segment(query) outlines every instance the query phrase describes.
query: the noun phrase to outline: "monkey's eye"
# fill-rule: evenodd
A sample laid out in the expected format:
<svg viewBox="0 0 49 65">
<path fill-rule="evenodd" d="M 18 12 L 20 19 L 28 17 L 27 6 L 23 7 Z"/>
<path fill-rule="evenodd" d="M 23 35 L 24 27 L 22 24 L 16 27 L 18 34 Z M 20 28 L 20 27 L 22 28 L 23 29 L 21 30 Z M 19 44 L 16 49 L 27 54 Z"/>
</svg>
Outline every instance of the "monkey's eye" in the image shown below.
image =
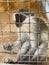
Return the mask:
<svg viewBox="0 0 49 65">
<path fill-rule="evenodd" d="M 21 14 L 15 14 L 15 19 L 16 21 L 15 22 L 17 27 L 20 27 L 21 26 L 23 21 L 24 21 L 26 17 Z"/>
</svg>

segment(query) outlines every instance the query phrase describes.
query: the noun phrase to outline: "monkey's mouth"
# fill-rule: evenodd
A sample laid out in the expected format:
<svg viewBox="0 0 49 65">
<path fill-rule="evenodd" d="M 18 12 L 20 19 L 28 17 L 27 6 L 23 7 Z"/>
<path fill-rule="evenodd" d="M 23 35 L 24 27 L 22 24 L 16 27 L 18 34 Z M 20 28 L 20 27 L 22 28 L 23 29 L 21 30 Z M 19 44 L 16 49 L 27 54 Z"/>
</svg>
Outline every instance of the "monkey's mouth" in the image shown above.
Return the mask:
<svg viewBox="0 0 49 65">
<path fill-rule="evenodd" d="M 21 27 L 22 25 L 22 23 L 16 23 L 16 27 Z"/>
</svg>

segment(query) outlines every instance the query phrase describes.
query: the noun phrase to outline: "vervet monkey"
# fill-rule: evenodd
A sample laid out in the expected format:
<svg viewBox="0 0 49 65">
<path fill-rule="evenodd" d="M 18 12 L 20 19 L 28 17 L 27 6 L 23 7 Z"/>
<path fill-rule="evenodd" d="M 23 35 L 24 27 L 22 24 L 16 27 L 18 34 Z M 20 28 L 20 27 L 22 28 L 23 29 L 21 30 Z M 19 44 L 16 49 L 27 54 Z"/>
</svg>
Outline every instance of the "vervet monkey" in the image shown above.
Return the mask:
<svg viewBox="0 0 49 65">
<path fill-rule="evenodd" d="M 17 47 L 17 48 L 22 48 L 18 52 L 16 56 L 16 59 L 15 62 L 21 61 L 23 60 L 26 59 L 26 61 L 29 61 L 27 60 L 28 57 L 22 57 L 22 55 L 34 55 L 31 57 L 31 61 L 35 60 L 36 61 L 36 60 L 39 60 L 40 61 L 40 60 L 43 60 L 44 57 L 41 57 L 40 55 L 46 55 L 46 52 L 48 47 L 48 42 L 47 42 L 47 39 L 48 39 L 48 28 L 47 26 L 42 19 L 36 18 L 36 17 L 34 17 L 34 15 L 33 16 L 29 14 L 27 17 L 26 14 L 23 13 L 20 13 L 20 14 L 16 13 L 14 15 L 15 16 L 16 27 L 20 28 L 21 30 L 20 31 L 21 31 L 21 39 L 20 36 L 18 37 L 18 41 L 15 42 L 15 45 L 11 45 L 11 46 L 9 45 L 7 46 L 6 45 L 4 47 L 5 50 L 10 50 L 9 47 L 10 46 L 11 50 Z M 37 33 L 40 33 L 40 37 L 39 37 L 40 38 L 40 41 L 38 42 L 38 34 Z M 29 33 L 27 33 L 28 31 L 32 32 L 29 37 Z M 30 20 L 30 23 L 32 23 L 30 24 L 30 29 L 29 29 L 29 20 Z M 30 41 L 30 39 L 34 39 L 34 41 Z M 40 31 L 39 31 L 39 26 L 40 26 Z M 10 62 L 10 61 L 5 61 L 5 62 Z M 38 56 L 39 55 L 39 58 L 37 59 Z M 25 33 L 22 33 L 22 32 L 25 32 Z M 31 17 L 29 18 L 29 16 Z M 25 25 L 24 23 L 26 23 Z M 21 41 L 19 41 L 20 39 Z M 20 21 L 19 20 L 20 19 Z M 38 26 L 38 25 L 40 25 Z M 45 32 L 47 32 L 45 33 Z M 23 49 L 23 48 L 25 48 Z M 40 48 L 38 49 L 38 48 Z M 28 23 L 28 24 L 27 23 Z M 26 25 L 27 24 L 27 25 Z M 30 42 L 29 41 L 30 41 Z M 12 60 L 11 60 L 12 61 Z"/>
<path fill-rule="evenodd" d="M 17 48 L 22 48 L 18 52 L 16 56 L 16 60 L 15 61 L 18 62 L 19 60 L 21 60 L 21 61 L 24 60 L 26 57 L 22 57 L 22 55 L 27 55 L 28 54 L 29 55 L 30 54 L 30 55 L 34 55 L 34 56 L 32 56 L 31 60 L 34 60 L 34 59 L 37 60 L 37 57 L 39 53 L 39 55 L 42 55 L 42 54 L 45 55 L 46 54 L 45 52 L 46 52 L 48 46 L 48 42 L 47 43 L 48 33 L 47 33 L 48 28 L 47 25 L 45 24 L 44 21 L 41 20 L 41 19 L 33 17 L 35 17 L 30 15 L 30 22 L 31 24 L 30 24 L 30 32 L 32 32 L 29 37 L 29 33 L 26 32 L 26 31 L 29 31 L 29 28 L 28 28 L 29 26 L 28 26 L 29 25 L 29 16 L 26 17 L 24 13 L 24 16 L 22 14 L 15 14 L 15 18 L 17 19 L 15 21 L 16 21 L 16 25 L 19 28 L 20 27 L 21 28 L 21 39 L 20 36 L 18 37 L 18 41 L 15 42 L 15 45 L 12 46 L 10 46 L 11 47 L 11 50 L 17 47 Z M 38 34 L 37 34 L 39 31 L 38 30 L 39 29 L 39 26 L 38 25 L 40 25 L 41 28 L 40 29 L 41 38 L 39 42 L 39 47 L 40 49 L 35 49 L 38 48 Z M 9 47 L 5 45 L 4 47 L 4 49 L 9 50 Z M 19 16 L 20 16 L 20 24 L 17 24 L 19 22 Z M 34 41 L 30 41 L 31 37 Z M 41 60 L 43 57 L 42 57 L 39 59 L 38 60 Z M 26 32 L 26 33 L 22 33 L 22 32 Z M 27 22 L 28 24 L 26 25 Z M 22 18 L 23 16 L 24 18 Z M 35 24 L 34 26 L 33 24 Z M 19 40 L 21 40 L 20 42 Z M 45 31 L 46 31 L 46 34 Z M 30 44 L 29 41 L 30 41 Z M 21 18 L 22 18 L 22 19 Z M 25 23 L 25 24 L 24 23 Z M 39 50 L 39 51 L 38 51 Z M 21 59 L 20 59 L 21 58 Z M 26 61 L 27 61 L 27 60 Z"/>
</svg>

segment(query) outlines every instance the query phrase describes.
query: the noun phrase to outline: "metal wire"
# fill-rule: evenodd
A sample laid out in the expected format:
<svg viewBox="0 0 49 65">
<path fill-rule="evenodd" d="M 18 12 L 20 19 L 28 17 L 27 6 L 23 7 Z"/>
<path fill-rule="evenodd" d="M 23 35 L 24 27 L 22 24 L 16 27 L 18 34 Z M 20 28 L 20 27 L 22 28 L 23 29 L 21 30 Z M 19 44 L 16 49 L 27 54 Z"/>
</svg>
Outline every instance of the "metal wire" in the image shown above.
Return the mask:
<svg viewBox="0 0 49 65">
<path fill-rule="evenodd" d="M 32 33 L 32 32 L 30 32 L 30 27 L 32 23 L 30 23 L 30 14 L 33 13 L 30 8 L 31 6 L 30 2 L 32 2 L 33 3 L 35 1 L 37 2 L 37 1 L 39 1 L 38 7 L 39 8 L 38 11 L 34 12 L 34 14 L 38 14 L 39 15 L 39 18 L 41 17 L 40 14 L 44 14 L 45 13 L 46 14 L 46 13 L 49 13 L 49 12 L 46 12 L 44 10 L 41 10 L 42 7 L 41 6 L 42 5 L 42 0 L 41 0 L 41 4 L 39 0 L 35 0 L 34 1 L 32 0 L 32 1 L 29 0 L 27 1 L 28 2 L 28 7 L 27 8 L 30 10 L 28 12 L 24 12 L 22 13 L 22 12 L 19 12 L 20 8 L 22 7 L 20 6 L 21 0 L 1 0 L 0 3 L 6 3 L 7 4 L 6 6 L 7 6 L 7 10 L 6 11 L 5 10 L 2 12 L 2 11 L 0 11 L 0 15 L 1 13 L 7 13 L 8 16 L 9 18 L 9 22 L 7 23 L 9 27 L 9 31 L 4 31 L 4 30 L 2 30 L 2 25 L 4 25 L 4 21 L 3 21 L 3 24 L 2 21 L 0 17 L 0 20 L 1 20 L 0 25 L 1 26 L 1 29 L 0 32 L 3 33 L 1 34 L 2 37 L 1 38 L 2 38 L 2 42 L 4 44 L 4 36 L 3 37 L 4 33 L 5 33 L 7 32 L 10 33 L 9 35 L 9 42 L 10 42 L 10 44 L 12 43 L 12 39 L 11 39 L 12 35 L 10 35 L 11 33 L 14 33 L 15 34 L 15 33 L 19 33 L 20 36 L 20 40 L 19 41 L 21 42 L 21 33 L 29 33 L 29 36 L 30 36 L 30 33 Z M 27 24 L 27 25 L 29 24 L 29 31 L 28 32 L 25 31 L 25 32 L 23 32 L 21 31 L 21 28 L 19 28 L 19 32 L 18 31 L 16 32 L 16 31 L 13 32 L 13 31 L 11 31 L 11 26 L 13 24 L 15 25 L 15 22 L 14 23 L 11 23 L 10 17 L 11 13 L 15 14 L 14 13 L 17 13 L 18 12 L 19 14 L 23 14 L 24 16 L 27 16 L 24 13 L 29 13 L 29 23 L 23 23 L 23 24 Z M 29 54 L 28 57 L 29 57 L 28 61 L 18 61 L 18 62 L 28 62 L 29 63 L 29 62 L 32 62 L 33 63 L 33 62 L 37 62 L 37 65 L 38 65 L 39 62 L 43 62 L 45 64 L 46 63 L 46 65 L 48 65 L 49 62 L 48 59 L 47 59 L 48 57 L 47 56 L 48 54 L 46 54 L 45 58 L 46 57 L 46 60 L 45 61 L 38 61 L 38 58 L 39 58 L 39 53 L 37 57 L 37 61 L 32 61 L 30 60 L 31 56 L 34 56 L 32 55 L 30 56 Z M 14 2 L 19 4 L 19 6 L 18 6 L 18 11 L 16 11 L 16 9 L 14 8 L 12 9 L 13 11 L 12 12 L 10 8 L 12 3 L 14 4 Z M 17 54 L 16 50 L 14 53 L 13 51 L 12 52 L 10 51 L 10 52 L 5 52 L 0 50 L 0 55 L 1 53 L 6 55 L 6 54 L 10 54 L 10 55 L 13 54 L 14 55 L 14 54 Z M 41 40 L 41 34 L 40 33 L 41 33 L 41 31 L 40 32 L 33 32 L 35 34 L 39 35 L 39 39 L 38 39 L 38 47 L 39 47 L 39 40 Z M 47 34 L 48 35 L 48 39 L 49 39 L 49 27 L 48 27 L 48 33 Z M 32 39 L 32 40 L 30 38 L 29 45 L 31 41 L 36 41 Z M 43 2 L 45 2 L 45 7 L 46 7 L 46 0 L 43 1 Z M 46 25 L 48 24 L 48 26 L 49 26 L 49 21 L 48 22 L 46 22 Z M 25 5 L 23 4 L 24 8 L 25 8 Z M 20 19 L 19 19 L 19 24 L 20 24 Z M 49 50 L 49 48 L 47 48 L 48 50 L 47 51 Z M 33 25 L 37 23 L 34 23 Z M 41 30 L 41 27 L 39 28 Z M 25 56 L 25 55 L 22 55 L 22 56 Z M 21 57 L 20 57 L 20 60 L 21 60 Z M 48 41 L 47 39 L 46 41 Z M 40 22 L 40 19 L 39 19 Z M 38 50 L 35 48 L 35 49 Z M 3 5 L 4 6 L 4 4 Z M 21 46 L 23 46 L 21 45 Z M 21 51 L 20 52 L 21 53 Z M 11 4 L 10 3 L 11 3 Z M 36 8 L 36 7 L 35 7 Z M 41 7 L 41 8 L 40 7 Z M 45 32 L 46 33 L 46 32 Z M 20 48 L 21 49 L 21 48 Z M 39 48 L 38 49 L 39 49 Z M 41 55 L 42 56 L 42 55 Z M 1 62 L 0 63 L 1 63 Z"/>
</svg>

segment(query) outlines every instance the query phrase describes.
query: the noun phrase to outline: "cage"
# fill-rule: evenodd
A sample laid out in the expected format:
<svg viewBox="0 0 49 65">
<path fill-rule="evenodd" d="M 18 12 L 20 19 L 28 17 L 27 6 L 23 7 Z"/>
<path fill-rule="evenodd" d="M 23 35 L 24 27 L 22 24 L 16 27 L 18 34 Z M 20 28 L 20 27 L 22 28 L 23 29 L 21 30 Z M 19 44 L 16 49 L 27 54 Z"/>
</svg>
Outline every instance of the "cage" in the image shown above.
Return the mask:
<svg viewBox="0 0 49 65">
<path fill-rule="evenodd" d="M 26 64 L 41 65 L 49 65 L 49 0 L 0 0 L 0 63 L 11 64 Z"/>
</svg>

